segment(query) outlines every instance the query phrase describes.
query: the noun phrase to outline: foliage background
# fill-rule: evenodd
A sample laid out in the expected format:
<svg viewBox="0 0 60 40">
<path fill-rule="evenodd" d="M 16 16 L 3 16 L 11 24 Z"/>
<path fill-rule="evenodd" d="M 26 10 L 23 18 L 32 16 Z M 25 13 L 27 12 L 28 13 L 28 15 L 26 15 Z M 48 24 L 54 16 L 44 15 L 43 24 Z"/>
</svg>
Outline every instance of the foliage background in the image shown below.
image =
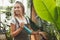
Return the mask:
<svg viewBox="0 0 60 40">
<path fill-rule="evenodd" d="M 52 35 L 54 34 L 56 36 L 57 40 L 60 40 L 60 20 L 59 22 L 60 18 L 60 0 L 33 0 L 34 6 L 37 13 L 39 17 L 40 17 L 50 23 L 52 26 L 51 26 L 50 26 L 48 30 L 51 30 L 50 32 L 52 32 L 51 36 Z M 55 40 L 55 39 L 54 38 L 54 40 Z M 51 29 L 50 28 L 51 27 Z"/>
</svg>

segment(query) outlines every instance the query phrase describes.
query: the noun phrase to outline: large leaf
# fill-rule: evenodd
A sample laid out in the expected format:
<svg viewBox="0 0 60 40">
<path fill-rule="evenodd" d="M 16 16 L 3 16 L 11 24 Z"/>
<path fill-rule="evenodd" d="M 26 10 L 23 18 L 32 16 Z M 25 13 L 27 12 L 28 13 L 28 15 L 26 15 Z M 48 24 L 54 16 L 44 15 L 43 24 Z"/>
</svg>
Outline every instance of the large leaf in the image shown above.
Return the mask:
<svg viewBox="0 0 60 40">
<path fill-rule="evenodd" d="M 54 10 L 56 6 L 56 2 L 53 0 L 33 0 L 34 6 L 37 13 L 42 19 L 52 22 L 55 20 L 55 15 Z M 57 19 L 57 18 L 56 17 L 56 19 Z"/>
<path fill-rule="evenodd" d="M 56 0 L 56 6 L 59 6 L 60 8 L 60 0 Z"/>
<path fill-rule="evenodd" d="M 54 24 L 55 30 L 59 30 L 60 30 L 60 0 L 33 0 L 33 3 L 36 11 L 39 17 L 41 17 L 41 18 Z M 60 35 L 58 31 L 57 32 L 57 34 L 55 33 L 57 40 L 60 40 Z"/>
<path fill-rule="evenodd" d="M 36 11 L 38 15 L 38 16 L 47 21 L 54 23 L 57 29 L 60 30 L 60 26 L 59 28 L 60 24 L 60 4 L 59 6 L 60 2 L 59 0 L 55 1 L 56 0 L 33 0 L 33 3 Z"/>
<path fill-rule="evenodd" d="M 58 18 L 57 23 L 58 28 L 60 31 L 60 7 L 57 7 Z"/>
</svg>

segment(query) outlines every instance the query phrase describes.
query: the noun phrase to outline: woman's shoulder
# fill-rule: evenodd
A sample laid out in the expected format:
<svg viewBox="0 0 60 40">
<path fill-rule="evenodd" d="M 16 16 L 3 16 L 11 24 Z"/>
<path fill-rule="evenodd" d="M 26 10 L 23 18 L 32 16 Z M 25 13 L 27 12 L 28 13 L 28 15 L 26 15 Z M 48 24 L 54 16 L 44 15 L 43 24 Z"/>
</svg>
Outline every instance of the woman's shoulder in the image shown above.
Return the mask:
<svg viewBox="0 0 60 40">
<path fill-rule="evenodd" d="M 11 23 L 15 24 L 16 22 L 14 17 L 11 18 Z"/>
<path fill-rule="evenodd" d="M 29 22 L 30 24 L 29 20 L 29 17 L 27 16 L 25 16 L 25 18 L 28 24 Z"/>
</svg>

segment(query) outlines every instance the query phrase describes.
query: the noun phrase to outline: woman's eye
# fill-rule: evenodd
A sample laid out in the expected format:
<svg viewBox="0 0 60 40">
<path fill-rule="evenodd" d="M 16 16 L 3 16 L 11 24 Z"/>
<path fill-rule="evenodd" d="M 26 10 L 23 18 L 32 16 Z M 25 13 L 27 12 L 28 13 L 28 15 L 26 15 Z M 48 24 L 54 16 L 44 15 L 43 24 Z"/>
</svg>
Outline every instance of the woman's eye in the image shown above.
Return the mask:
<svg viewBox="0 0 60 40">
<path fill-rule="evenodd" d="M 14 9 L 18 8 L 19 9 L 21 7 L 14 7 Z"/>
<path fill-rule="evenodd" d="M 21 7 L 16 7 L 19 8 Z"/>
</svg>

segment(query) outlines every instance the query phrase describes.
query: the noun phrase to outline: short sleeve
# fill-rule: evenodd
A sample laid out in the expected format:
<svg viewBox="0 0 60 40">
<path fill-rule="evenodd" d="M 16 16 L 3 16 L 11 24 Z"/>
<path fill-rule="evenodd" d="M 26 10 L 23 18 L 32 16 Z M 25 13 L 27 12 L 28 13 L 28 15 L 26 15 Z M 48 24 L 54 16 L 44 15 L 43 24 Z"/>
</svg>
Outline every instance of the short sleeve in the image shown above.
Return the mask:
<svg viewBox="0 0 60 40">
<path fill-rule="evenodd" d="M 15 18 L 12 18 L 10 23 L 15 24 L 16 24 Z"/>
</svg>

